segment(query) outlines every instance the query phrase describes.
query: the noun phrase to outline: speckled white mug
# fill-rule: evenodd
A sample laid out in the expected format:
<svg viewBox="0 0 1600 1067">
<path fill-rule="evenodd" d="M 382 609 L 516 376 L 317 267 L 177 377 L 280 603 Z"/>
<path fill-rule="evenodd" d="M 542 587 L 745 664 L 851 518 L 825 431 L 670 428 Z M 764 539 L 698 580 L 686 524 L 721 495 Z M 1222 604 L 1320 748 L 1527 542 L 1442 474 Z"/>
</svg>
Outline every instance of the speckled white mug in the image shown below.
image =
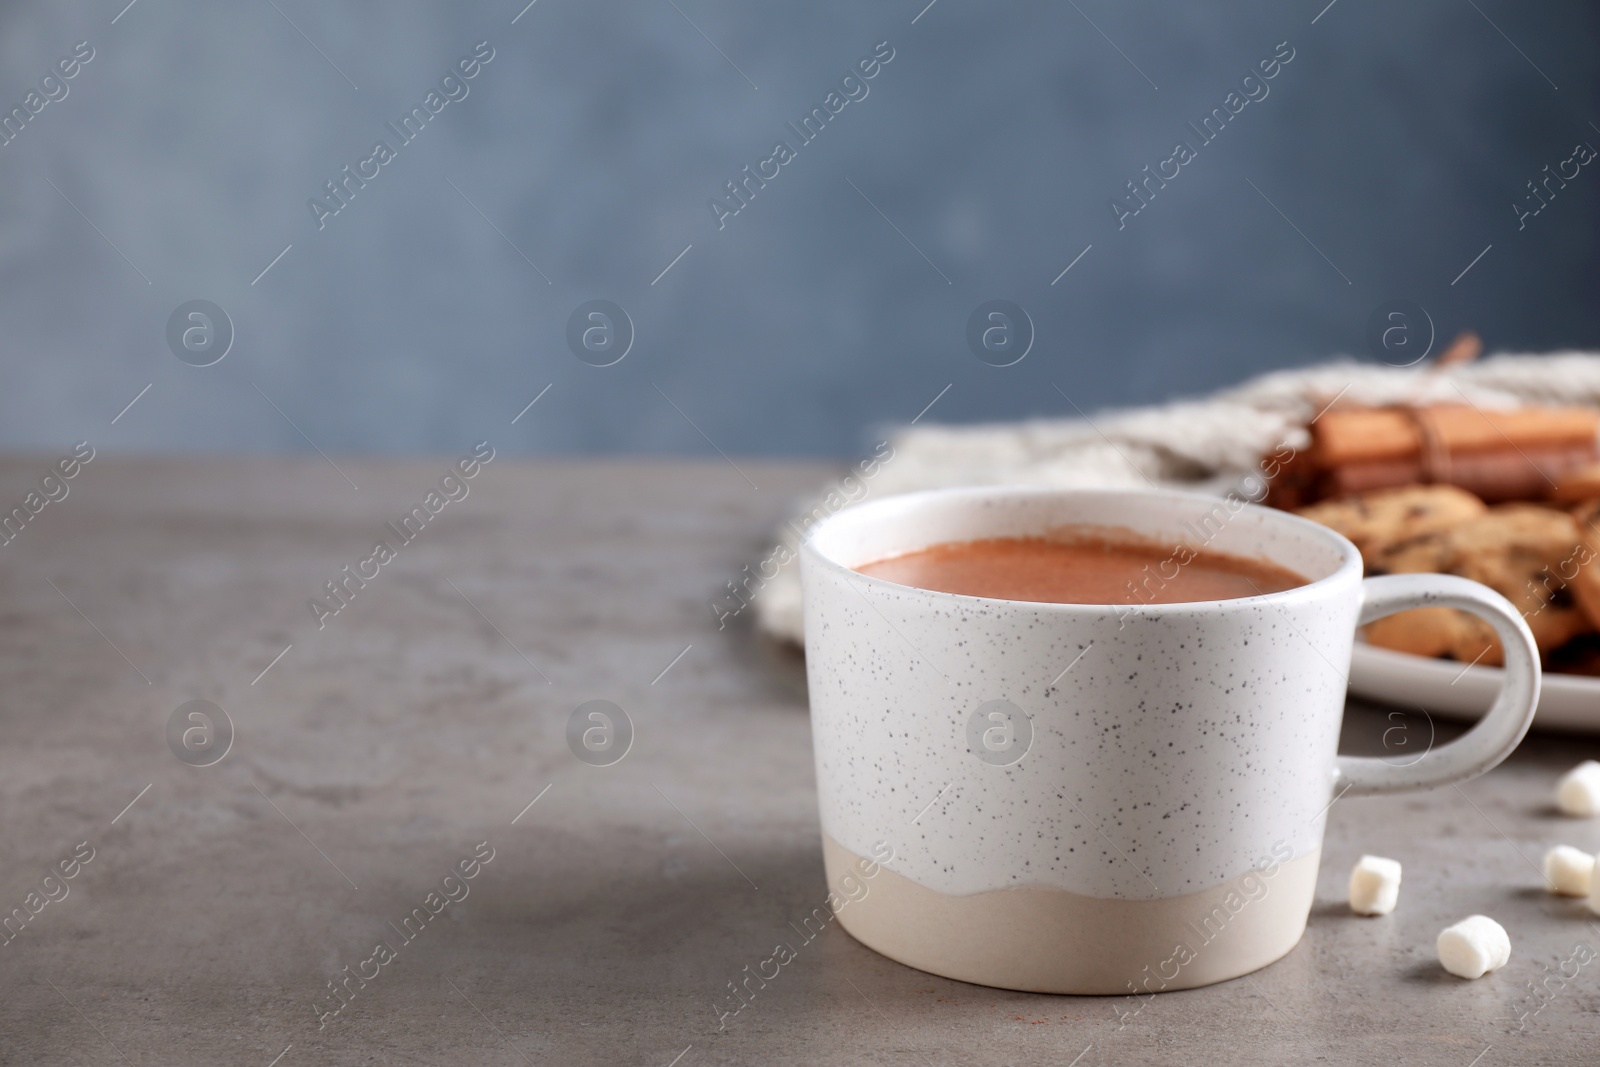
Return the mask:
<svg viewBox="0 0 1600 1067">
<path fill-rule="evenodd" d="M 1251 972 L 1284 956 L 1300 940 L 1312 902 L 1326 814 L 1336 798 L 1440 786 L 1485 772 L 1512 752 L 1531 722 L 1540 686 L 1538 654 L 1527 625 L 1504 597 L 1464 578 L 1430 574 L 1363 578 L 1360 554 L 1346 538 L 1297 516 L 1235 501 L 1178 492 L 1070 491 L 1016 487 L 939 490 L 886 498 L 840 512 L 819 526 L 801 551 L 809 687 L 824 852 L 830 885 L 855 884 L 852 872 L 873 867 L 871 891 L 838 912 L 840 923 L 864 944 L 911 966 L 974 983 L 1041 992 L 1103 994 L 1191 988 Z M 1281 592 L 1224 601 L 1100 606 L 1005 601 L 917 589 L 862 575 L 853 566 L 932 545 L 990 537 L 1046 535 L 1082 523 L 1125 530 L 1154 541 L 1270 560 L 1307 577 L 1307 584 Z M 1506 649 L 1505 687 L 1489 714 L 1463 737 L 1400 763 L 1336 754 L 1355 630 L 1376 617 L 1430 604 L 1462 608 L 1490 622 Z"/>
</svg>

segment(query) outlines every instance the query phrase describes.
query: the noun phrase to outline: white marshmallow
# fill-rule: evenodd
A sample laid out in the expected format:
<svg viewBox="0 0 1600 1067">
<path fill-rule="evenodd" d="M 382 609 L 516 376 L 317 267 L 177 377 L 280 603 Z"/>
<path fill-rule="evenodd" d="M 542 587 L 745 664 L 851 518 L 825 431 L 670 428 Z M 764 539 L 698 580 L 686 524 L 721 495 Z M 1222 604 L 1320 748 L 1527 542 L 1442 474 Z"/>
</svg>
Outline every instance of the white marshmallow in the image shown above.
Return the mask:
<svg viewBox="0 0 1600 1067">
<path fill-rule="evenodd" d="M 1561 845 L 1547 851 L 1544 860 L 1544 871 L 1549 891 L 1558 895 L 1584 897 L 1590 895 L 1593 873 L 1596 861 L 1595 857 L 1571 846 Z"/>
<path fill-rule="evenodd" d="M 1349 901 L 1352 911 L 1360 915 L 1373 916 L 1390 914 L 1396 906 L 1401 879 L 1401 865 L 1398 861 L 1371 855 L 1363 855 L 1352 870 L 1349 883 Z"/>
<path fill-rule="evenodd" d="M 1587 903 L 1590 910 L 1600 915 L 1600 878 L 1593 878 L 1593 869 L 1591 865 L 1591 876 L 1588 884 Z"/>
<path fill-rule="evenodd" d="M 1558 806 L 1563 813 L 1571 816 L 1592 817 L 1600 813 L 1600 762 L 1586 760 L 1562 776 L 1557 785 L 1556 797 Z"/>
<path fill-rule="evenodd" d="M 1505 929 L 1496 921 L 1484 915 L 1474 915 L 1447 928 L 1438 935 L 1436 945 L 1441 965 L 1451 974 L 1468 979 L 1475 979 L 1504 965 L 1510 957 L 1510 941 Z"/>
</svg>

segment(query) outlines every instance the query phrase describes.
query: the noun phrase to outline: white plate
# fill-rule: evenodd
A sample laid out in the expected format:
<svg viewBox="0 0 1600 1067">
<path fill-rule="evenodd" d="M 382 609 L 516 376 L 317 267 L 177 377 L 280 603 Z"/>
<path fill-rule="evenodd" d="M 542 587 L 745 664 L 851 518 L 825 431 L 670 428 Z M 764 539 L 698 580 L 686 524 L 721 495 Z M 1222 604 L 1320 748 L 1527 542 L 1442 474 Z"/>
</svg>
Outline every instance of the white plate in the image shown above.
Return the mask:
<svg viewBox="0 0 1600 1067">
<path fill-rule="evenodd" d="M 1485 714 L 1502 686 L 1503 671 L 1496 667 L 1477 666 L 1465 667 L 1454 661 L 1431 659 L 1374 647 L 1358 640 L 1355 645 L 1349 679 L 1352 694 L 1388 704 L 1420 706 L 1429 712 L 1453 718 L 1476 719 Z M 1538 727 L 1600 733 L 1600 678 L 1575 675 L 1545 673 L 1534 725 Z"/>
</svg>

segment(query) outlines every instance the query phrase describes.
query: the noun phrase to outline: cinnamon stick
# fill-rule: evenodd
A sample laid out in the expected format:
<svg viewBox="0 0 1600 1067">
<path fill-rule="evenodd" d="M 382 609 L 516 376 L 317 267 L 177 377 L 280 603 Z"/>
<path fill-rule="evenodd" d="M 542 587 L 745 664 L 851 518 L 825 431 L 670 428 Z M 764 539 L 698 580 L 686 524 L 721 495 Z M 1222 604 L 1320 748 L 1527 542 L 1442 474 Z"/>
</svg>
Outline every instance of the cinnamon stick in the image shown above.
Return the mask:
<svg viewBox="0 0 1600 1067">
<path fill-rule="evenodd" d="M 1500 450 L 1453 454 L 1444 469 L 1428 472 L 1419 458 L 1347 463 L 1323 472 L 1315 490 L 1309 494 L 1313 499 L 1351 495 L 1375 489 L 1423 483 L 1431 479 L 1460 487 L 1491 503 L 1542 498 L 1567 474 L 1594 463 L 1595 452 L 1592 446 L 1561 449 Z"/>
<path fill-rule="evenodd" d="M 1448 347 L 1435 358 L 1429 370 L 1436 371 L 1458 365 L 1475 361 L 1481 353 L 1483 347 L 1481 338 L 1473 331 L 1467 330 L 1458 334 Z"/>
<path fill-rule="evenodd" d="M 1433 446 L 1453 457 L 1472 452 L 1593 448 L 1600 428 L 1600 412 L 1582 408 L 1523 408 L 1507 410 L 1486 410 L 1470 405 L 1450 405 L 1411 409 L 1372 408 L 1328 411 L 1314 426 L 1314 459 L 1319 468 L 1330 469 L 1353 463 L 1421 459 L 1426 448 Z"/>
</svg>

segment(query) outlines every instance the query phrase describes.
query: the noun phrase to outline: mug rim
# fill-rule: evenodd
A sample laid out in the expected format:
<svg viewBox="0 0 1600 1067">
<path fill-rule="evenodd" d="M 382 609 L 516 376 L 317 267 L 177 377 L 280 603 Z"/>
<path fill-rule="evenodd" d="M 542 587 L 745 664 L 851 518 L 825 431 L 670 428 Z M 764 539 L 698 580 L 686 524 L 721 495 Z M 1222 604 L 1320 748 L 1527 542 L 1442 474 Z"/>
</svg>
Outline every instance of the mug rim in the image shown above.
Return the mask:
<svg viewBox="0 0 1600 1067">
<path fill-rule="evenodd" d="M 1247 501 L 1236 514 L 1251 511 L 1330 543 L 1341 555 L 1340 564 L 1324 576 L 1284 590 L 1235 598 L 1177 602 L 1088 604 L 1064 602 L 1017 600 L 961 594 L 898 583 L 861 572 L 823 551 L 816 542 L 830 532 L 851 522 L 872 522 L 874 511 L 906 509 L 936 498 L 1053 497 L 1140 497 L 1160 501 L 1185 500 L 1213 505 L 1227 500 L 1224 496 L 1189 490 L 1150 488 L 1074 488 L 1022 483 L 932 488 L 894 494 L 839 510 L 813 527 L 798 548 L 801 561 L 886 589 L 912 592 L 934 599 L 1065 614 L 1098 614 L 1125 609 L 1158 615 L 1236 610 L 1251 605 L 1309 599 L 1349 582 L 1360 583 L 1365 573 L 1361 554 L 1352 541 L 1336 531 L 1299 515 Z"/>
</svg>

